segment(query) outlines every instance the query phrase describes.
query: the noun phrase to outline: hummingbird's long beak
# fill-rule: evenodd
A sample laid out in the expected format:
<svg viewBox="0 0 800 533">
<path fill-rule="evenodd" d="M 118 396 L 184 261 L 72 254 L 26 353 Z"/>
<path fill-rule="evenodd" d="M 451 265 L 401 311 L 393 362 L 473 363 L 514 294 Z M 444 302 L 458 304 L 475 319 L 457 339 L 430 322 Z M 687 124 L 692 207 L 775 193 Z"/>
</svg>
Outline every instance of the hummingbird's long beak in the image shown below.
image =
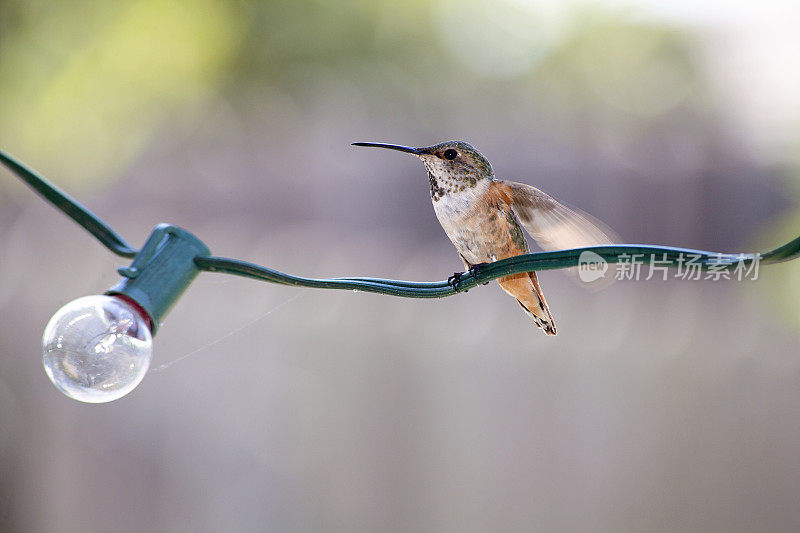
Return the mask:
<svg viewBox="0 0 800 533">
<path fill-rule="evenodd" d="M 424 148 L 417 148 L 398 145 L 380 143 L 362 142 L 356 142 L 351 145 L 357 146 L 370 147 L 374 147 L 390 149 L 413 154 L 416 155 L 427 153 Z"/>
</svg>

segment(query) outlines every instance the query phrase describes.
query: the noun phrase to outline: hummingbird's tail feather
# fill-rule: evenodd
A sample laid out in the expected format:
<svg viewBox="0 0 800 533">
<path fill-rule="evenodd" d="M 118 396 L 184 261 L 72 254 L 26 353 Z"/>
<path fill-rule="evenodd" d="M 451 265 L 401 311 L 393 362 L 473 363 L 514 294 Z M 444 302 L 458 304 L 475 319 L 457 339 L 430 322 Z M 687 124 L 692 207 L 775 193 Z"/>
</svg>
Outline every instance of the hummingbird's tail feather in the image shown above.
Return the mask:
<svg viewBox="0 0 800 533">
<path fill-rule="evenodd" d="M 554 322 L 535 273 L 531 272 L 527 273 L 516 274 L 498 279 L 498 282 L 505 292 L 514 297 L 536 324 L 539 327 L 548 335 L 556 335 L 556 328 Z"/>
<path fill-rule="evenodd" d="M 533 313 L 519 300 L 517 300 L 520 305 L 526 313 L 533 319 L 534 323 L 548 335 L 553 336 L 557 334 L 554 324 L 551 322 L 547 322 L 539 317 Z"/>
</svg>

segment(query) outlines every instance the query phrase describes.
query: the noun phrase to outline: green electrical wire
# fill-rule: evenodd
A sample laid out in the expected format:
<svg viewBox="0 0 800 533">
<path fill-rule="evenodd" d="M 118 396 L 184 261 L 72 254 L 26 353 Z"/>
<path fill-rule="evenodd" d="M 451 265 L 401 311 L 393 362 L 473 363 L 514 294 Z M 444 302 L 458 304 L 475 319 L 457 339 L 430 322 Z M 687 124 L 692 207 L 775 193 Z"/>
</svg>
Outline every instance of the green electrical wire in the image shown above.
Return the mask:
<svg viewBox="0 0 800 533">
<path fill-rule="evenodd" d="M 637 256 L 657 256 L 661 265 L 678 268 L 688 255 L 702 269 L 732 269 L 741 264 L 750 265 L 756 260 L 760 266 L 792 260 L 800 256 L 800 236 L 790 242 L 766 253 L 758 254 L 751 253 L 741 254 L 720 253 L 664 246 L 640 245 L 607 245 L 549 252 L 535 252 L 481 265 L 463 274 L 457 281 L 417 282 L 365 277 L 350 277 L 326 279 L 309 278 L 292 275 L 241 260 L 209 256 L 198 256 L 193 260 L 201 271 L 225 273 L 262 281 L 291 286 L 327 289 L 352 290 L 412 298 L 438 298 L 450 296 L 501 277 L 524 272 L 570 268 L 578 265 L 583 252 L 592 252 L 609 263 L 623 262 Z M 75 200 L 26 166 L 0 151 L 0 161 L 10 170 L 50 203 L 75 221 L 114 253 L 123 257 L 134 257 L 138 252 L 103 221 Z"/>
<path fill-rule="evenodd" d="M 525 272 L 570 268 L 578 265 L 582 252 L 593 252 L 609 263 L 624 262 L 634 256 L 657 256 L 660 263 L 670 267 L 678 267 L 688 256 L 703 270 L 709 269 L 730 270 L 741 264 L 748 266 L 755 260 L 761 265 L 788 261 L 800 255 L 800 236 L 789 243 L 774 250 L 761 254 L 727 254 L 664 246 L 626 245 L 610 245 L 549 252 L 536 252 L 517 256 L 482 265 L 463 274 L 457 281 L 419 282 L 360 277 L 321 279 L 299 277 L 243 261 L 210 256 L 196 258 L 195 263 L 201 270 L 226 273 L 285 285 L 327 289 L 356 290 L 412 298 L 440 298 L 455 294 L 504 276 Z"/>
<path fill-rule="evenodd" d="M 133 248 L 111 228 L 98 217 L 74 199 L 44 178 L 0 150 L 0 161 L 10 170 L 47 201 L 71 218 L 90 233 L 112 252 L 123 257 L 134 257 L 138 251 Z"/>
</svg>

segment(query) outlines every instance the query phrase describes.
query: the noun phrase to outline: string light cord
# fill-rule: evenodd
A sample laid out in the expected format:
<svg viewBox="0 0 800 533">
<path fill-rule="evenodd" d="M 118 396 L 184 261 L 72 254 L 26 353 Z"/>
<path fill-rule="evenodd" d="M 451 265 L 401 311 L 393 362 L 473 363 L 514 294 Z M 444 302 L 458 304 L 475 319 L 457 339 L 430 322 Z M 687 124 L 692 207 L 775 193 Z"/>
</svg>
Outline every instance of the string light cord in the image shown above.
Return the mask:
<svg viewBox="0 0 800 533">
<path fill-rule="evenodd" d="M 43 365 L 49 378 L 58 389 L 75 400 L 93 403 L 111 402 L 135 389 L 149 369 L 152 358 L 152 342 L 166 315 L 200 271 L 224 273 L 286 286 L 359 291 L 409 298 L 439 298 L 451 296 L 503 276 L 525 272 L 579 267 L 581 277 L 607 272 L 609 263 L 619 263 L 615 275 L 638 258 L 648 257 L 665 269 L 671 267 L 701 270 L 731 271 L 731 278 L 741 268 L 757 272 L 758 266 L 792 260 L 800 255 L 800 237 L 767 253 L 725 254 L 665 246 L 633 245 L 609 245 L 550 252 L 531 253 L 477 266 L 462 274 L 455 274 L 445 281 L 419 282 L 368 277 L 349 277 L 320 279 L 296 276 L 245 261 L 214 256 L 201 240 L 186 230 L 170 224 L 157 224 L 139 251 L 133 247 L 100 218 L 67 194 L 19 161 L 0 151 L 0 162 L 48 202 L 73 220 L 113 253 L 132 260 L 130 264 L 117 269 L 122 279 L 104 293 L 75 299 L 57 310 L 45 328 L 42 340 Z"/>
</svg>

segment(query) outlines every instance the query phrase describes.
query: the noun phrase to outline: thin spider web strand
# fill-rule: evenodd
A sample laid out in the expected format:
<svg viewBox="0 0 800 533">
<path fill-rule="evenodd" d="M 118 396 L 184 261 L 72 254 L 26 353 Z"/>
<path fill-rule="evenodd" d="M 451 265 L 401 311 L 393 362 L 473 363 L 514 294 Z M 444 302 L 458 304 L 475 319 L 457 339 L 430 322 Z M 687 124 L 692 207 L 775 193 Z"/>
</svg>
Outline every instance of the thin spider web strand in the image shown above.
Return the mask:
<svg viewBox="0 0 800 533">
<path fill-rule="evenodd" d="M 257 323 L 276 311 L 300 297 L 303 293 L 298 293 L 284 301 L 250 321 L 217 339 L 175 359 L 150 370 L 149 373 L 155 373 L 164 370 L 181 361 L 202 351 L 212 347 Z"/>
</svg>

